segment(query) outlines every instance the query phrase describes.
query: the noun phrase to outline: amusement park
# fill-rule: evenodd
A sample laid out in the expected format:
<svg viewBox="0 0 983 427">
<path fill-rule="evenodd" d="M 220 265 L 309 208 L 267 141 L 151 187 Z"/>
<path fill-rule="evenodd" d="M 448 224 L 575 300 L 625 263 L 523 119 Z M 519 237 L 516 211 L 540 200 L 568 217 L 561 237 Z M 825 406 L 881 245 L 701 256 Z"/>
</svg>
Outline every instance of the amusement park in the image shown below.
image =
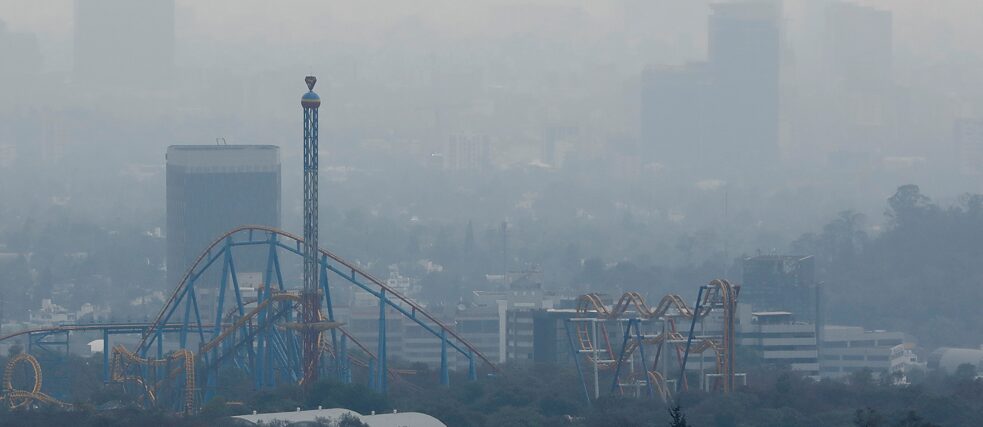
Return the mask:
<svg viewBox="0 0 983 427">
<path fill-rule="evenodd" d="M 266 2 L 259 0 L 0 0 L 0 426 L 641 427 L 924 427 L 980 425 L 983 403 L 983 178 L 983 53 L 980 0 L 932 2 L 877 0 L 415 0 Z"/>
<path fill-rule="evenodd" d="M 303 128 L 303 237 L 266 225 L 237 224 L 200 248 L 157 313 L 148 322 L 70 323 L 21 330 L 0 335 L 0 343 L 21 342 L 24 350 L 10 357 L 5 368 L 2 398 L 12 410 L 29 410 L 42 407 L 71 409 L 70 397 L 49 390 L 44 380 L 45 364 L 70 356 L 72 338 L 99 337 L 103 385 L 116 385 L 142 407 L 194 415 L 220 395 L 223 373 L 232 370 L 249 379 L 254 390 L 270 390 L 287 384 L 309 389 L 323 377 L 344 385 L 358 382 L 384 396 L 392 386 L 416 388 L 412 376 L 431 375 L 436 383 L 448 387 L 453 373 L 472 382 L 501 375 L 500 354 L 494 360 L 466 338 L 466 330 L 447 322 L 404 293 L 406 287 L 379 278 L 318 244 L 318 133 L 320 97 L 313 91 L 318 79 L 309 75 L 305 80 L 309 90 L 302 96 Z M 601 397 L 602 393 L 672 402 L 674 393 L 698 384 L 701 391 L 727 393 L 746 383 L 746 376 L 735 371 L 735 316 L 740 288 L 724 280 L 715 280 L 700 288 L 692 306 L 680 295 L 670 294 L 651 307 L 638 292 L 628 292 L 612 305 L 596 292 L 578 297 L 572 310 L 557 310 L 570 353 L 563 357 L 575 364 L 587 405 Z M 389 337 L 393 317 L 413 327 L 428 350 L 437 354 L 432 372 L 420 373 L 391 364 L 402 355 L 393 353 Z M 361 336 L 337 315 L 337 297 L 354 293 L 377 309 L 373 333 Z M 259 284 L 240 284 L 242 265 L 256 265 L 262 259 Z M 285 266 L 303 265 L 300 283 L 290 281 Z M 27 367 L 29 374 L 16 385 L 13 377 Z M 698 376 L 688 375 L 687 364 L 699 367 Z"/>
</svg>

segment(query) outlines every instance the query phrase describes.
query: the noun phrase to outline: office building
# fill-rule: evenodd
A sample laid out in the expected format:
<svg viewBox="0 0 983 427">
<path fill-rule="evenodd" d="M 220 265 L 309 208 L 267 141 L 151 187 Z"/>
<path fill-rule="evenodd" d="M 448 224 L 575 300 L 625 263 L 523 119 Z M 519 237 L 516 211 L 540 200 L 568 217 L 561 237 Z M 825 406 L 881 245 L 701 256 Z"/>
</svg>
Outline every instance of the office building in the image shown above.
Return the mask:
<svg viewBox="0 0 983 427">
<path fill-rule="evenodd" d="M 825 326 L 820 351 L 820 373 L 822 377 L 841 378 L 862 370 L 869 370 L 876 375 L 904 374 L 910 366 L 917 365 L 917 358 L 913 352 L 914 344 L 904 333 L 879 330 L 870 331 L 854 326 Z"/>
<path fill-rule="evenodd" d="M 846 89 L 867 91 L 873 88 L 880 88 L 892 81 L 893 55 L 893 33 L 891 12 L 845 2 L 832 2 L 826 8 L 825 51 L 827 64 L 829 68 L 826 77 Z"/>
<path fill-rule="evenodd" d="M 781 10 L 777 2 L 764 0 L 735 3 L 721 3 L 713 5 L 709 19 L 708 74 L 712 86 L 709 102 L 709 122 L 706 127 L 710 130 L 706 158 L 711 167 L 720 167 L 724 173 L 740 177 L 746 175 L 749 170 L 773 167 L 779 156 L 779 105 L 781 30 L 780 26 Z"/>
<path fill-rule="evenodd" d="M 74 0 L 74 68 L 76 81 L 83 83 L 97 83 L 130 86 L 139 85 L 143 86 L 152 85 L 170 77 L 174 67 L 175 37 L 175 0 Z"/>
<path fill-rule="evenodd" d="M 235 227 L 246 225 L 280 226 L 281 167 L 278 147 L 266 145 L 177 145 L 168 147 L 166 160 L 167 270 L 168 288 L 177 285 L 193 261 L 211 242 Z M 237 259 L 237 272 L 242 273 L 264 271 L 266 262 L 265 250 L 244 247 L 236 250 L 244 256 L 241 261 Z M 216 278 L 220 276 L 220 269 L 214 269 Z M 205 280 L 215 279 L 207 274 Z"/>
<path fill-rule="evenodd" d="M 449 170 L 464 171 L 484 171 L 490 167 L 490 141 L 487 136 L 465 135 L 455 135 L 450 138 L 446 146 L 446 150 L 443 157 L 444 161 L 444 168 Z"/>
<path fill-rule="evenodd" d="M 796 321 L 792 312 L 776 311 L 774 312 L 752 312 L 748 318 L 749 322 L 741 321 L 740 326 L 740 332 L 737 338 L 738 345 L 753 348 L 760 352 L 762 363 L 782 367 L 810 376 L 819 377 L 819 358 L 815 325 Z M 749 306 L 742 303 L 739 312 L 748 310 Z"/>
<path fill-rule="evenodd" d="M 756 311 L 788 311 L 796 314 L 797 318 L 803 321 L 816 322 L 818 313 L 817 306 L 817 287 L 815 281 L 815 259 L 811 256 L 764 255 L 745 258 L 742 263 L 743 271 L 740 297 L 742 302 L 750 303 Z"/>
</svg>

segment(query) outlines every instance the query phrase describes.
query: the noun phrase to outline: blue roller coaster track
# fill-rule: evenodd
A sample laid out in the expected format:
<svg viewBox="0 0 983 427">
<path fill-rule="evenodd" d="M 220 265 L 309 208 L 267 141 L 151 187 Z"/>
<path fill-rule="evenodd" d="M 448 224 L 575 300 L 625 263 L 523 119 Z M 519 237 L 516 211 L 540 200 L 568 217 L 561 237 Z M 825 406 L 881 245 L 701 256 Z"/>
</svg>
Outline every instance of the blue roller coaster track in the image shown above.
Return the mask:
<svg viewBox="0 0 983 427">
<path fill-rule="evenodd" d="M 196 390 L 195 403 L 211 400 L 217 388 L 219 369 L 232 367 L 248 372 L 258 390 L 284 383 L 301 383 L 303 378 L 303 332 L 312 325 L 301 325 L 301 287 L 286 285 L 281 267 L 281 256 L 303 256 L 304 245 L 301 237 L 267 226 L 240 226 L 217 238 L 197 257 L 153 320 L 147 323 L 63 325 L 22 331 L 0 337 L 0 341 L 27 336 L 28 352 L 67 352 L 70 333 L 84 331 L 101 332 L 103 336 L 104 380 L 110 382 L 119 378 L 137 378 L 144 384 L 155 384 L 171 377 L 175 402 L 191 401 L 185 390 Z M 497 367 L 471 343 L 416 302 L 352 263 L 324 249 L 319 249 L 321 320 L 318 324 L 323 355 L 322 373 L 343 382 L 352 382 L 352 364 L 368 369 L 368 385 L 377 392 L 386 393 L 390 379 L 399 379 L 399 373 L 388 366 L 386 317 L 394 312 L 415 323 L 435 338 L 440 347 L 439 379 L 441 384 L 449 384 L 449 351 L 457 352 L 467 362 L 469 379 L 476 379 L 479 365 L 496 372 Z M 353 286 L 373 296 L 379 307 L 377 346 L 374 352 L 364 345 L 336 319 L 331 290 L 340 284 Z M 237 250 L 244 247 L 262 248 L 267 252 L 261 287 L 257 288 L 255 297 L 247 297 L 237 275 Z M 164 365 L 169 353 L 188 350 L 193 354 L 195 361 L 192 375 L 178 376 L 176 370 L 168 372 Z M 139 342 L 133 351 L 110 349 L 111 336 L 127 334 L 139 335 Z M 118 356 L 117 360 L 146 361 L 145 366 L 135 362 L 111 367 L 128 372 L 111 372 L 110 355 Z M 210 273 L 221 269 L 220 277 Z"/>
</svg>

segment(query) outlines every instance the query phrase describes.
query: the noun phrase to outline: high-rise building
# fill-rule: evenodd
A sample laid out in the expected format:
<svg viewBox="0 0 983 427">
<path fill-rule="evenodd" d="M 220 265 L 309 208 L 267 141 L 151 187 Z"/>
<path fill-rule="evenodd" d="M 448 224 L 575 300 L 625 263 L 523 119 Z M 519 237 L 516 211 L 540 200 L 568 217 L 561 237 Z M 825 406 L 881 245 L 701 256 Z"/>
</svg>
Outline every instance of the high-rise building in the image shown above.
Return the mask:
<svg viewBox="0 0 983 427">
<path fill-rule="evenodd" d="M 175 38 L 175 0 L 75 0 L 74 67 L 76 80 L 87 83 L 140 84 L 152 84 L 170 76 L 174 66 Z"/>
<path fill-rule="evenodd" d="M 776 311 L 790 311 L 796 314 L 797 318 L 807 321 L 816 321 L 817 307 L 817 294 L 815 278 L 815 259 L 811 256 L 763 255 L 744 259 L 740 297 L 742 302 L 750 303 L 755 311 L 767 312 Z"/>
<path fill-rule="evenodd" d="M 779 145 L 779 105 L 781 30 L 781 9 L 776 1 L 759 0 L 737 3 L 722 3 L 713 5 L 709 21 L 708 58 L 708 72 L 712 87 L 710 101 L 710 118 L 707 128 L 711 130 L 706 159 L 727 172 L 744 174 L 749 168 L 768 168 L 778 159 Z"/>
<path fill-rule="evenodd" d="M 8 30 L 5 23 L 0 19 L 0 58 L 4 58 L 0 65 L 0 72 L 1 84 L 9 79 L 41 73 L 42 57 L 37 38 L 34 34 L 14 32 Z"/>
<path fill-rule="evenodd" d="M 30 105 L 39 99 L 50 98 L 43 94 L 39 96 L 38 88 L 41 81 L 42 57 L 37 37 L 33 34 L 9 31 L 4 22 L 0 19 L 0 93 L 4 94 L 0 99 L 0 110 L 17 106 L 22 107 Z"/>
<path fill-rule="evenodd" d="M 166 160 L 167 270 L 168 286 L 174 286 L 179 282 L 194 259 L 214 240 L 235 227 L 246 225 L 280 226 L 281 167 L 278 147 L 267 145 L 177 145 L 168 147 Z M 244 261 L 236 260 L 238 273 L 264 271 L 266 256 L 261 253 L 244 253 Z"/>
<path fill-rule="evenodd" d="M 826 77 L 832 79 L 834 83 L 850 90 L 880 88 L 892 81 L 893 45 L 892 16 L 891 12 L 844 2 L 829 3 L 826 9 L 825 49 L 826 59 L 829 68 Z"/>
</svg>

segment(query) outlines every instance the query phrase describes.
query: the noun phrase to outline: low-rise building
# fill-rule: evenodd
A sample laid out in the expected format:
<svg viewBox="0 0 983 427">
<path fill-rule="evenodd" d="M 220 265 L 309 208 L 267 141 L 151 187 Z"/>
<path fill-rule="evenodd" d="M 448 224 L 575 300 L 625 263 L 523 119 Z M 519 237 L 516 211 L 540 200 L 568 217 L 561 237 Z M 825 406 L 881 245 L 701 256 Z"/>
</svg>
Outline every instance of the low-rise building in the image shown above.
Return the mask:
<svg viewBox="0 0 983 427">
<path fill-rule="evenodd" d="M 810 376 L 819 376 L 819 360 L 815 325 L 795 321 L 792 313 L 784 311 L 774 312 L 756 312 L 751 314 L 751 324 L 742 324 L 737 341 L 739 345 L 751 347 L 760 351 L 763 363 L 784 366 L 794 371 L 802 372 Z"/>
<path fill-rule="evenodd" d="M 877 375 L 899 373 L 903 375 L 907 367 L 918 360 L 912 351 L 914 345 L 911 340 L 906 338 L 905 333 L 880 330 L 869 331 L 857 326 L 826 326 L 823 331 L 822 344 L 820 350 L 820 373 L 822 377 L 833 378 L 843 377 L 865 369 L 872 371 Z"/>
</svg>

